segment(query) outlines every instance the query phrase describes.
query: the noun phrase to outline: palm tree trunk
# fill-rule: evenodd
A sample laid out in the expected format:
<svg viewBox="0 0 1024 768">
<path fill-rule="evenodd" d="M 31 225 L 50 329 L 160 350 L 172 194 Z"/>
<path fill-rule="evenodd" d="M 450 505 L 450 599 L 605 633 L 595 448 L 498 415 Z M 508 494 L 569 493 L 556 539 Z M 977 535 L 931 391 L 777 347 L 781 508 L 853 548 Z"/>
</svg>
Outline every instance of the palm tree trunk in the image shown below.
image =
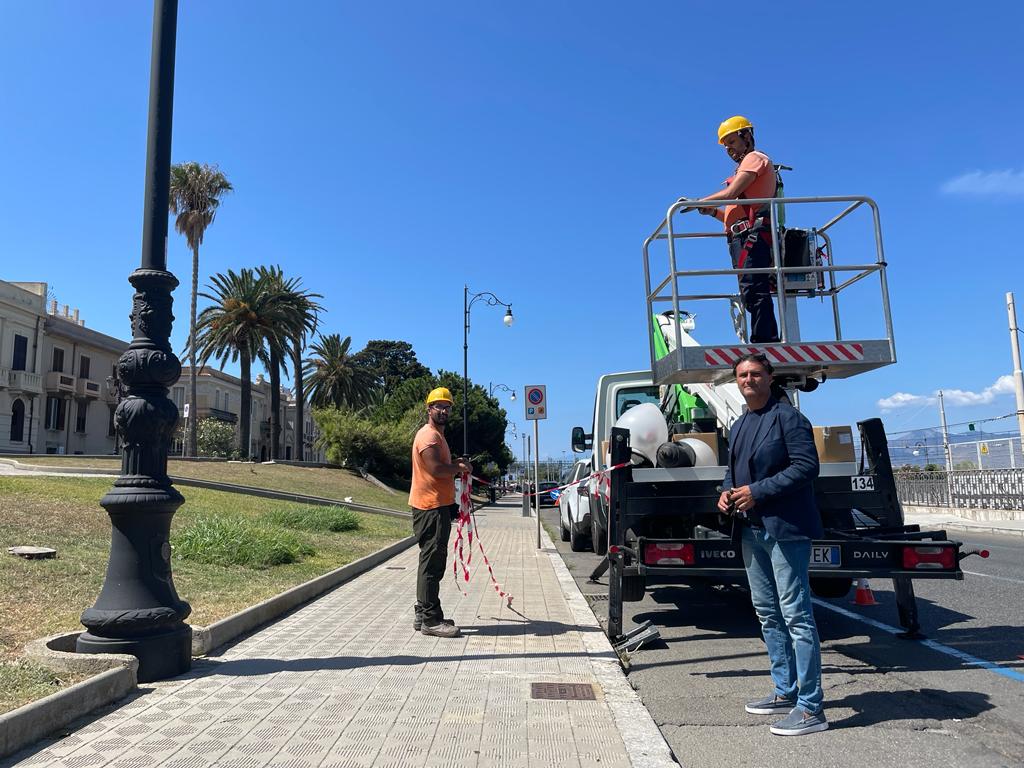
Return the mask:
<svg viewBox="0 0 1024 768">
<path fill-rule="evenodd" d="M 188 455 L 193 457 L 197 456 L 197 427 L 198 419 L 197 396 L 196 339 L 197 306 L 199 256 L 199 250 L 197 245 L 193 250 L 190 319 L 189 352 L 190 376 L 190 412 L 188 442 Z"/>
<path fill-rule="evenodd" d="M 251 429 L 251 408 L 252 404 L 251 381 L 251 362 L 250 355 L 247 349 L 243 348 L 240 352 L 240 368 L 241 390 L 239 442 L 238 450 L 243 459 L 248 459 L 250 455 Z"/>
<path fill-rule="evenodd" d="M 300 461 L 305 460 L 304 451 L 304 397 L 302 371 L 302 343 L 300 337 L 294 339 L 292 351 L 292 362 L 294 371 L 295 393 L 295 420 L 293 450 L 293 458 Z"/>
<path fill-rule="evenodd" d="M 271 459 L 276 461 L 279 457 L 280 445 L 280 360 L 277 351 L 272 348 L 269 354 L 271 397 Z"/>
</svg>

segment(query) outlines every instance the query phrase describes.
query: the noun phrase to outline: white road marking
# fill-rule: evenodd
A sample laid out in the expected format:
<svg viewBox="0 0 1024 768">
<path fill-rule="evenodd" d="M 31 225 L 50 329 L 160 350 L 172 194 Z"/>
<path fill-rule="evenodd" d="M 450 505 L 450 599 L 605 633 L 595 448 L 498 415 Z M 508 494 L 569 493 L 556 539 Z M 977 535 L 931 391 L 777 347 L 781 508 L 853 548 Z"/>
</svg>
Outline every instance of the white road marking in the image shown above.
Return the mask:
<svg viewBox="0 0 1024 768">
<path fill-rule="evenodd" d="M 1024 585 L 1024 580 L 1017 579 L 971 571 L 962 569 L 962 573 L 979 576 L 1015 583 Z"/>
</svg>

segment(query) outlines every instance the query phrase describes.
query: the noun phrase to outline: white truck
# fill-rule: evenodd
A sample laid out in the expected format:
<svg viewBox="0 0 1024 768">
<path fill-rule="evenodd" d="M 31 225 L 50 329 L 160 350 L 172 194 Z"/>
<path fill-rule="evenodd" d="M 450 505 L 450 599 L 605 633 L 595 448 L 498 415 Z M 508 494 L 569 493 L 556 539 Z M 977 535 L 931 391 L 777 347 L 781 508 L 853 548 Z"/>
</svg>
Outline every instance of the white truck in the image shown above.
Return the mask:
<svg viewBox="0 0 1024 768">
<path fill-rule="evenodd" d="M 776 368 L 775 377 L 798 407 L 800 394 L 813 392 L 826 380 L 852 376 L 896 362 L 877 207 L 868 197 L 745 200 L 741 203 L 769 205 L 773 222 L 778 220 L 777 206 L 819 205 L 846 206 L 822 226 L 797 231 L 772 227 L 774 267 L 762 271 L 774 273 L 782 339 L 768 344 L 747 344 L 740 296 L 720 289 L 704 293 L 682 291 L 699 278 L 735 279 L 740 270 L 711 268 L 681 269 L 680 249 L 695 238 L 722 237 L 721 233 L 683 233 L 673 228 L 683 203 L 675 203 L 643 247 L 652 370 L 605 374 L 598 379 L 591 430 L 572 429 L 572 447 L 577 453 L 592 449 L 591 470 L 595 478 L 604 472 L 605 492 L 597 492 L 594 483 L 581 483 L 573 492 L 588 495 L 594 551 L 605 554 L 609 572 L 608 635 L 615 642 L 625 642 L 633 633 L 622 634 L 622 602 L 642 600 L 647 578 L 678 580 L 698 578 L 730 583 L 746 581 L 734 520 L 718 513 L 717 504 L 726 468 L 728 431 L 745 406 L 732 380 L 732 362 L 748 352 L 765 353 Z M 811 587 L 821 597 L 845 596 L 856 577 L 893 579 L 900 622 L 909 637 L 920 636 L 913 579 L 963 579 L 959 561 L 970 554 L 942 531 L 924 531 L 904 524 L 881 420 L 871 418 L 858 423 L 860 454 L 856 457 L 850 428 L 817 429 L 821 470 L 814 489 L 826 534 L 812 545 Z M 636 465 L 630 431 L 614 425 L 629 409 L 644 403 L 657 404 L 673 439 L 698 440 L 713 448 L 691 466 Z M 871 276 L 879 280 L 884 336 L 849 340 L 841 334 L 839 293 Z M 836 225 L 860 207 L 871 210 L 876 258 L 861 264 L 836 265 L 831 254 Z M 704 346 L 692 336 L 693 318 L 679 303 L 728 300 L 739 340 Z M 835 337 L 811 342 L 801 340 L 796 301 L 809 298 L 831 302 Z M 652 246 L 667 245 L 667 274 L 659 281 L 652 280 Z M 866 303 L 860 297 L 855 302 L 859 328 Z"/>
</svg>

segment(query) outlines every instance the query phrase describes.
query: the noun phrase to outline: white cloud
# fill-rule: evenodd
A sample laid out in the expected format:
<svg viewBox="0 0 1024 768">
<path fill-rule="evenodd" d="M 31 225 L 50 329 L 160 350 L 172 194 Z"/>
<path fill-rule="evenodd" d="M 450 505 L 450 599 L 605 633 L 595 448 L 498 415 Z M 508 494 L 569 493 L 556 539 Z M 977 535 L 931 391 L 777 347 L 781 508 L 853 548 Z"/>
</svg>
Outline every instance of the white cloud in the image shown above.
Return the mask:
<svg viewBox="0 0 1024 768">
<path fill-rule="evenodd" d="M 1013 378 L 1009 374 L 998 377 L 994 384 L 979 392 L 956 389 L 947 389 L 943 390 L 944 401 L 950 405 L 966 406 L 971 405 L 981 405 L 991 403 L 998 395 L 1012 394 L 1014 390 Z M 913 406 L 922 406 L 937 403 L 937 390 L 935 395 L 917 395 L 898 391 L 891 396 L 877 400 L 878 407 L 885 412 Z"/>
<path fill-rule="evenodd" d="M 953 195 L 983 197 L 1003 196 L 1024 197 L 1024 170 L 1005 169 L 997 171 L 985 171 L 977 170 L 966 173 L 949 180 L 942 184 L 941 191 L 946 194 Z"/>
<path fill-rule="evenodd" d="M 897 392 L 889 397 L 877 400 L 877 405 L 884 411 L 890 411 L 905 407 L 926 405 L 935 402 L 935 398 L 907 393 L 901 392 Z"/>
</svg>

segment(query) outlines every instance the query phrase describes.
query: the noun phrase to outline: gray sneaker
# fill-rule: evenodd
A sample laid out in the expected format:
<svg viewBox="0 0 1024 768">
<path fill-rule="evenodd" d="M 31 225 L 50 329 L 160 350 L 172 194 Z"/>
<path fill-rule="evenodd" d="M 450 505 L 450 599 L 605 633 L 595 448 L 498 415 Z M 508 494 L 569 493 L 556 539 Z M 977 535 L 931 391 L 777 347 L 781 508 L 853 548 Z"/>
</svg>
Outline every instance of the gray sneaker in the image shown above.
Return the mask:
<svg viewBox="0 0 1024 768">
<path fill-rule="evenodd" d="M 745 706 L 745 711 L 750 714 L 765 715 L 788 713 L 795 707 L 796 701 L 773 694 L 758 700 L 748 702 Z"/>
<path fill-rule="evenodd" d="M 419 632 L 422 627 L 422 616 L 415 616 L 414 618 L 413 627 L 414 631 Z M 450 619 L 442 619 L 442 623 L 452 625 L 454 625 L 454 621 Z"/>
<path fill-rule="evenodd" d="M 424 635 L 446 638 L 456 638 L 462 636 L 459 628 L 443 621 L 441 623 L 431 626 L 427 625 L 423 625 L 420 632 Z"/>
<path fill-rule="evenodd" d="M 811 715 L 796 706 L 786 718 L 770 726 L 771 733 L 776 735 L 795 736 L 827 730 L 829 725 L 823 713 Z"/>
</svg>

